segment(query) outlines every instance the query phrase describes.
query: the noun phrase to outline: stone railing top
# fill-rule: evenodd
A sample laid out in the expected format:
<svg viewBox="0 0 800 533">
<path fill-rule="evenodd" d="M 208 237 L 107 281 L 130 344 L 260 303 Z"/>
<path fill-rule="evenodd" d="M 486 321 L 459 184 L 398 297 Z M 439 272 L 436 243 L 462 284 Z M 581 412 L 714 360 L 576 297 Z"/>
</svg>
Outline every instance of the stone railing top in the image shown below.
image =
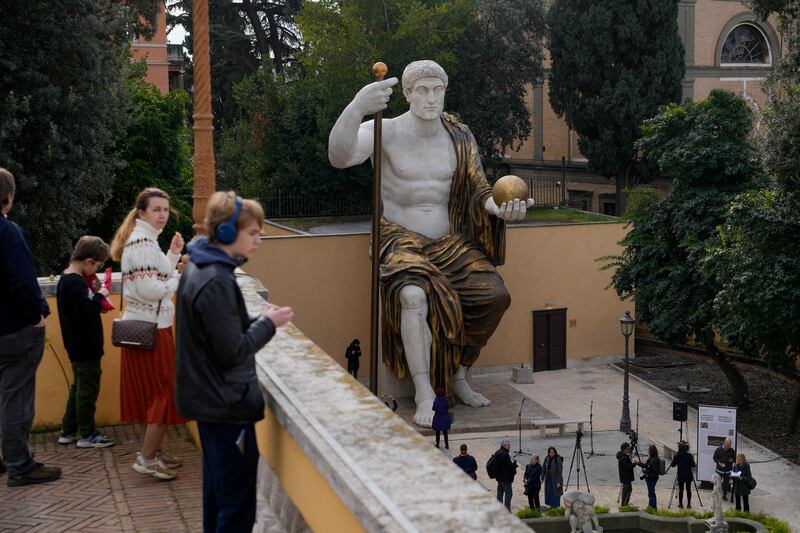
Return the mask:
<svg viewBox="0 0 800 533">
<path fill-rule="evenodd" d="M 367 531 L 415 532 L 437 531 L 526 532 L 532 531 L 499 504 L 492 494 L 468 477 L 418 433 L 390 410 L 293 325 L 280 329 L 268 345 L 257 354 L 257 372 L 269 408 Z M 258 294 L 264 288 L 255 278 L 239 274 L 238 279 L 251 314 L 259 312 L 265 301 Z"/>
</svg>

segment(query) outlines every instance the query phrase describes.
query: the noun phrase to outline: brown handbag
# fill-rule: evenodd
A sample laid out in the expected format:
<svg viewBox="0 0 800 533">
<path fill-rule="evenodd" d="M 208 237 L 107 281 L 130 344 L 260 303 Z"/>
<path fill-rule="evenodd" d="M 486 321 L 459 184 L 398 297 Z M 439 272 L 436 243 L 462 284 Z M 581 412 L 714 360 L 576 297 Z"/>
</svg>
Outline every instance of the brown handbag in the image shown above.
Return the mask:
<svg viewBox="0 0 800 533">
<path fill-rule="evenodd" d="M 112 331 L 111 338 L 113 346 L 144 350 L 155 351 L 157 335 L 157 320 L 163 300 L 159 300 L 156 317 L 156 322 L 152 322 L 141 320 L 132 320 L 114 319 L 112 325 Z M 122 283 L 120 309 L 122 310 L 124 291 L 124 279 Z"/>
</svg>

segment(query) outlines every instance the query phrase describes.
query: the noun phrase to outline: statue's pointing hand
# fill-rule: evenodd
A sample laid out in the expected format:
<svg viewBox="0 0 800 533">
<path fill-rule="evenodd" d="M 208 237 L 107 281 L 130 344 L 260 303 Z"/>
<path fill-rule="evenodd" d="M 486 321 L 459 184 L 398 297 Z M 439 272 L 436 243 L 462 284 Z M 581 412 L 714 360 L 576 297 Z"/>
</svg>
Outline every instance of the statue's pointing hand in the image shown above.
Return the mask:
<svg viewBox="0 0 800 533">
<path fill-rule="evenodd" d="M 373 114 L 386 109 L 392 93 L 392 87 L 398 83 L 396 76 L 388 79 L 371 83 L 363 87 L 356 95 L 355 102 L 361 112 L 362 116 Z"/>
<path fill-rule="evenodd" d="M 518 199 L 508 202 L 504 202 L 498 207 L 493 198 L 489 197 L 485 204 L 485 208 L 488 213 L 508 222 L 519 221 L 524 219 L 528 208 L 532 207 L 535 203 L 534 199 L 530 198 L 525 201 Z"/>
</svg>

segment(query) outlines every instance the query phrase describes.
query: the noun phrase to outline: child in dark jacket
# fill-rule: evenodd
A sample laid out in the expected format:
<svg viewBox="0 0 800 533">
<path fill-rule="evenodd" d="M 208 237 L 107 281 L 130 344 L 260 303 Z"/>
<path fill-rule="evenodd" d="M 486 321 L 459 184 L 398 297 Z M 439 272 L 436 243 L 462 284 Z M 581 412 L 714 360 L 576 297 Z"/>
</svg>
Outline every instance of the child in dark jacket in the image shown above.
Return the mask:
<svg viewBox="0 0 800 533">
<path fill-rule="evenodd" d="M 104 353 L 101 315 L 108 290 L 102 286 L 95 292 L 88 287 L 84 278 L 88 276 L 95 276 L 98 269 L 109 257 L 109 246 L 101 238 L 93 236 L 83 236 L 78 241 L 72 253 L 69 266 L 60 277 L 57 288 L 57 303 L 63 341 L 72 366 L 73 379 L 62 423 L 62 432 L 58 439 L 59 444 L 69 444 L 77 440 L 76 446 L 80 448 L 100 448 L 115 445 L 113 440 L 97 431 L 95 423 L 96 402 L 99 394 L 101 373 L 101 358 Z"/>
<path fill-rule="evenodd" d="M 535 454 L 531 458 L 530 463 L 526 466 L 523 478 L 523 482 L 525 489 L 525 493 L 528 497 L 529 508 L 534 509 L 540 508 L 540 503 L 539 496 L 541 487 L 542 467 L 539 462 L 539 456 Z"/>
</svg>

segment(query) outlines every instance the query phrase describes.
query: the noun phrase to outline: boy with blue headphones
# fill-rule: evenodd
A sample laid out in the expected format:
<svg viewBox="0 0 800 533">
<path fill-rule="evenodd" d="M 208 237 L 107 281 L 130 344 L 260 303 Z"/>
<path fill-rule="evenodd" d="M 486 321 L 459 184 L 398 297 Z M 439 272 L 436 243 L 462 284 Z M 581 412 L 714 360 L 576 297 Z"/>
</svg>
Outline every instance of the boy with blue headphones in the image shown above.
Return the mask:
<svg viewBox="0 0 800 533">
<path fill-rule="evenodd" d="M 216 192 L 209 200 L 204 223 L 204 235 L 193 240 L 188 246 L 190 261 L 183 273 L 177 293 L 176 339 L 177 408 L 182 417 L 197 420 L 203 452 L 203 515 L 204 531 L 251 531 L 255 520 L 256 504 L 256 481 L 258 454 L 253 424 L 264 417 L 264 403 L 255 374 L 255 355 L 293 315 L 292 308 L 266 304 L 258 318 L 250 318 L 235 276 L 235 269 L 250 259 L 260 244 L 264 213 L 259 202 L 238 197 L 232 192 Z"/>
</svg>

